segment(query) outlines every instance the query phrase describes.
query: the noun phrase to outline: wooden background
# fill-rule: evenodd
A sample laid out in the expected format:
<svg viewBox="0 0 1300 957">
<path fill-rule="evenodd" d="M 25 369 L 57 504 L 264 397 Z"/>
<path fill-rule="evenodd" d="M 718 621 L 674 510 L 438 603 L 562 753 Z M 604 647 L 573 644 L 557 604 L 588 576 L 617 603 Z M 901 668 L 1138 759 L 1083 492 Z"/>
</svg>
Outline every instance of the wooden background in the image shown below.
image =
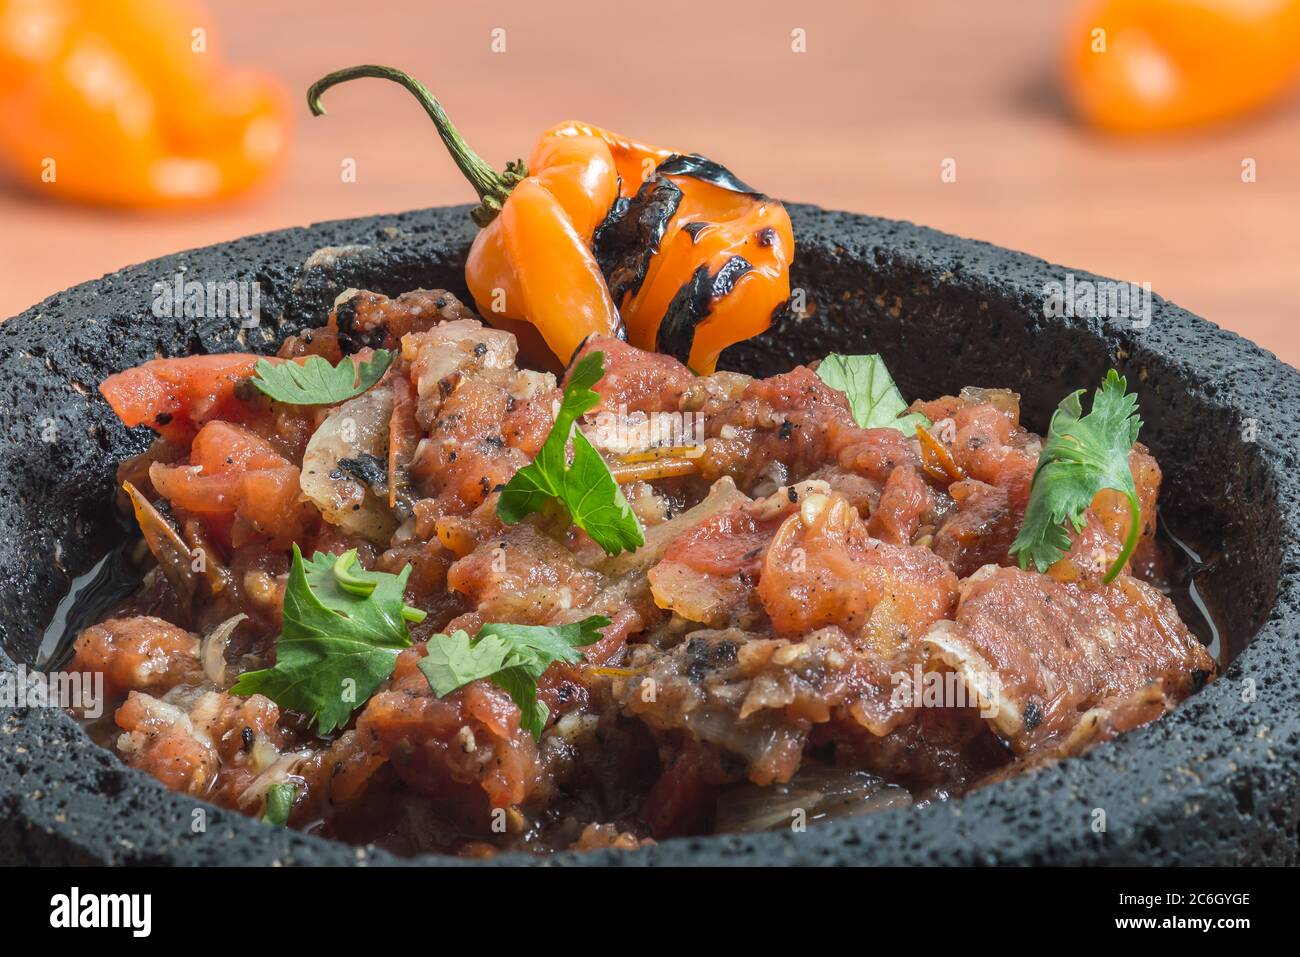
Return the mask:
<svg viewBox="0 0 1300 957">
<path fill-rule="evenodd" d="M 396 0 L 212 0 L 229 60 L 258 63 L 281 74 L 297 103 L 295 144 L 285 177 L 258 196 L 221 209 L 189 215 L 137 216 L 74 208 L 0 189 L 0 316 L 12 315 L 63 287 L 160 254 L 260 231 L 327 219 L 469 200 L 470 196 L 417 105 L 400 89 L 371 80 L 330 92 L 328 117 L 311 119 L 300 94 L 321 73 L 352 63 L 377 62 L 406 67 L 434 89 L 471 142 L 495 164 L 528 153 L 537 134 L 559 119 L 581 118 L 644 140 L 706 153 L 776 196 L 909 220 L 1028 251 L 1074 267 L 1140 283 L 1300 365 L 1300 340 L 1292 318 L 1293 285 L 1300 277 L 1300 105 L 1295 97 L 1266 114 L 1210 133 L 1139 144 L 1102 138 L 1073 126 L 1055 94 L 1054 64 L 1070 3 L 1065 0 L 924 0 L 794 4 L 772 0 L 657 0 L 653 3 Z M 505 28 L 506 53 L 490 52 L 491 30 Z M 806 30 L 807 53 L 791 52 L 791 30 Z M 340 181 L 344 158 L 357 161 L 357 182 Z M 1244 158 L 1257 161 L 1258 182 L 1242 183 Z M 941 163 L 956 160 L 957 182 L 941 181 Z"/>
</svg>

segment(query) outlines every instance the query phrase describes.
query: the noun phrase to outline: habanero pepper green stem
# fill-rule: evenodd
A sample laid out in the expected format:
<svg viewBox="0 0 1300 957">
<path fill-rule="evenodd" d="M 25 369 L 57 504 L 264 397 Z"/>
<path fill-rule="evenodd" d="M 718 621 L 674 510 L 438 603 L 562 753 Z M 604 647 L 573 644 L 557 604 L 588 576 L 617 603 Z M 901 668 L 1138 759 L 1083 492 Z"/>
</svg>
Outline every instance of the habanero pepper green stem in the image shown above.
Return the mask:
<svg viewBox="0 0 1300 957">
<path fill-rule="evenodd" d="M 307 91 L 307 103 L 314 117 L 327 113 L 321 102 L 322 94 L 335 85 L 360 78 L 380 78 L 399 84 L 412 93 L 434 123 L 439 135 L 457 166 L 477 192 L 481 202 L 471 213 L 471 217 L 479 227 L 484 227 L 498 215 L 506 199 L 518 183 L 528 175 L 527 167 L 521 159 L 508 163 L 503 171 L 496 171 L 472 149 L 458 131 L 435 96 L 420 82 L 399 69 L 378 65 L 357 65 L 332 72 L 313 83 Z"/>
</svg>

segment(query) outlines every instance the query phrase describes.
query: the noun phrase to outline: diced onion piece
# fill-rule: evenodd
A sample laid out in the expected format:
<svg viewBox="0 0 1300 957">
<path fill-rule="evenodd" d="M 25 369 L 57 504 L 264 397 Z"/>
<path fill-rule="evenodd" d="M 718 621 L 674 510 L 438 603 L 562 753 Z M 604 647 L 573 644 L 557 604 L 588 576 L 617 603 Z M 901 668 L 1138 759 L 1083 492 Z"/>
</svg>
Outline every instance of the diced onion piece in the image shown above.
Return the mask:
<svg viewBox="0 0 1300 957">
<path fill-rule="evenodd" d="M 645 544 L 634 551 L 604 558 L 597 564 L 596 568 L 608 576 L 619 576 L 644 572 L 660 561 L 671 540 L 685 530 L 730 507 L 750 502 L 749 497 L 739 491 L 730 477 L 724 477 L 714 482 L 706 498 L 690 509 L 668 521 L 645 528 Z"/>
<path fill-rule="evenodd" d="M 340 460 L 368 454 L 382 461 L 387 457 L 388 436 L 393 400 L 391 388 L 381 385 L 341 405 L 330 414 L 312 436 L 304 455 L 300 484 L 303 494 L 317 506 L 326 520 L 348 532 L 359 535 L 379 545 L 387 545 L 398 524 L 384 501 L 369 490 L 363 483 L 339 469 Z"/>
<path fill-rule="evenodd" d="M 281 783 L 302 784 L 304 778 L 293 773 L 301 763 L 311 757 L 312 752 L 307 749 L 283 754 L 256 777 L 250 785 L 239 795 L 238 802 L 241 807 L 246 809 L 252 807 L 264 808 L 267 792 L 273 784 Z"/>
<path fill-rule="evenodd" d="M 804 824 L 872 813 L 894 807 L 906 807 L 912 804 L 909 792 L 866 772 L 845 770 L 806 763 L 789 783 L 761 787 L 751 784 L 742 784 L 724 793 L 718 800 L 715 822 L 715 832 L 738 833 L 778 830 L 789 827 L 801 817 Z"/>
<path fill-rule="evenodd" d="M 224 620 L 203 638 L 200 647 L 200 661 L 205 676 L 216 688 L 223 689 L 228 685 L 227 672 L 226 651 L 231 637 L 239 624 L 249 617 L 245 614 L 241 613 Z"/>
</svg>

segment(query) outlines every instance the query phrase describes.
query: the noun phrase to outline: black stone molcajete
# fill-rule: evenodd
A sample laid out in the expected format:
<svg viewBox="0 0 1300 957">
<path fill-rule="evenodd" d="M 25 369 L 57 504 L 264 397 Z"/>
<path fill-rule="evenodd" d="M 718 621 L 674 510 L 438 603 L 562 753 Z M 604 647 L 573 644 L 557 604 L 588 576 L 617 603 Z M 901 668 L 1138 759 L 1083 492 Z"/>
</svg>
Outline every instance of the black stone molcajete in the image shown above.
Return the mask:
<svg viewBox="0 0 1300 957">
<path fill-rule="evenodd" d="M 1029 426 L 1042 431 L 1057 400 L 1076 387 L 1094 387 L 1113 364 L 1140 393 L 1144 438 L 1166 470 L 1161 510 L 1175 532 L 1200 545 L 1212 567 L 1199 580 L 1240 651 L 1222 677 L 1159 722 L 1042 772 L 986 787 L 961 800 L 909 811 L 896 810 L 792 833 L 672 840 L 644 850 L 530 859 L 503 856 L 492 863 L 615 865 L 1262 863 L 1296 862 L 1300 811 L 1300 460 L 1300 373 L 1250 343 L 1157 298 L 1145 329 L 1126 319 L 1044 318 L 1044 284 L 1065 281 L 1067 270 L 1027 256 L 902 223 L 795 206 L 791 210 L 799 246 L 793 282 L 807 293 L 806 315 L 724 355 L 724 366 L 765 375 L 829 352 L 881 351 L 906 395 L 935 396 L 971 383 L 1019 390 Z M 94 389 L 106 374 L 160 355 L 275 348 L 282 335 L 323 321 L 336 294 L 350 285 L 393 294 L 421 286 L 464 291 L 461 275 L 472 227 L 464 207 L 326 224 L 257 236 L 142 264 L 55 296 L 0 327 L 0 668 L 33 664 L 41 633 L 70 584 L 124 535 L 110 508 L 115 462 L 145 446 L 147 436 L 122 429 Z M 53 708 L 0 709 L 0 863 L 340 864 L 396 862 L 386 852 L 335 844 L 208 807 L 206 830 L 191 828 L 196 800 L 169 792 L 92 743 L 70 718 Z M 201 281 L 256 280 L 261 288 L 261 326 L 243 330 L 231 319 L 156 317 L 153 284 L 174 281 L 177 272 Z M 428 856 L 416 864 L 478 865 Z"/>
</svg>

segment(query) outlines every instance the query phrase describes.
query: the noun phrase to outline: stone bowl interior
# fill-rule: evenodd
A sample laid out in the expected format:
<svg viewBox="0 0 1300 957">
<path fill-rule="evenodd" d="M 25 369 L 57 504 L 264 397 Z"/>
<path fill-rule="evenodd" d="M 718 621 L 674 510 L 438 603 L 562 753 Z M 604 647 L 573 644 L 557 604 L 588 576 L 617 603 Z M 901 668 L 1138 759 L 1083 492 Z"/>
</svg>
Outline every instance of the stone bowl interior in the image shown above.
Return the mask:
<svg viewBox="0 0 1300 957">
<path fill-rule="evenodd" d="M 931 397 L 972 385 L 1007 386 L 1021 393 L 1026 425 L 1042 433 L 1059 398 L 1117 367 L 1140 393 L 1144 440 L 1164 469 L 1161 510 L 1170 528 L 1201 551 L 1208 567 L 1198 580 L 1235 656 L 1225 675 L 1168 717 L 1071 761 L 927 808 L 887 812 L 792 833 L 677 839 L 631 854 L 603 852 L 538 860 L 507 855 L 493 862 L 604 865 L 850 863 L 1224 863 L 1296 861 L 1300 791 L 1300 683 L 1294 669 L 1297 590 L 1297 425 L 1300 421 L 1300 373 L 1253 345 L 1157 297 L 1149 323 L 1045 316 L 1044 289 L 1071 272 L 1032 257 L 898 222 L 792 205 L 798 251 L 792 283 L 806 295 L 806 314 L 724 354 L 723 367 L 768 375 L 831 352 L 882 352 L 905 395 Z M 337 293 L 352 286 L 393 294 L 417 287 L 445 287 L 464 297 L 463 264 L 474 229 L 463 206 L 285 230 L 166 257 L 69 289 L 0 325 L 0 520 L 0 668 L 35 665 L 42 634 L 71 583 L 128 534 L 110 509 L 115 462 L 147 446 L 149 435 L 120 426 L 94 388 L 106 374 L 157 356 L 244 350 L 270 352 L 290 332 L 323 322 Z M 165 790 L 93 744 L 68 716 L 54 709 L 0 708 L 0 861 L 41 863 L 308 864 L 397 863 L 388 853 L 275 829 Z M 224 317 L 159 317 L 152 308 L 156 282 L 258 282 L 262 322 L 253 329 Z M 414 863 L 468 866 L 465 862 L 427 856 Z M 206 829 L 194 828 L 197 807 L 204 807 Z"/>
</svg>

